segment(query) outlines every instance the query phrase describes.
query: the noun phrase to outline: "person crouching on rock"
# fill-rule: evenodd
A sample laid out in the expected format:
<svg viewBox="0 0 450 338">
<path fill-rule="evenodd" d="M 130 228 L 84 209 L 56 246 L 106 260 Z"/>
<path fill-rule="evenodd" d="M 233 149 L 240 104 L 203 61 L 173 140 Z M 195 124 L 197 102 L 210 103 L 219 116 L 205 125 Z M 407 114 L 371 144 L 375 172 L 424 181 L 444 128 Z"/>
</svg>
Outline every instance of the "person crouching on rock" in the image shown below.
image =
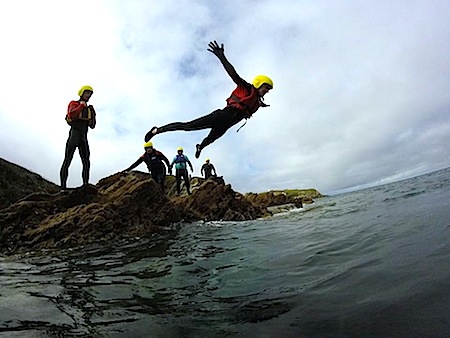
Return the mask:
<svg viewBox="0 0 450 338">
<path fill-rule="evenodd" d="M 128 172 L 132 170 L 142 163 L 145 162 L 150 173 L 153 179 L 158 183 L 162 190 L 164 190 L 164 186 L 166 173 L 166 168 L 163 163 L 164 162 L 171 173 L 171 166 L 169 161 L 165 155 L 161 152 L 155 149 L 152 142 L 145 142 L 144 145 L 145 153 L 138 158 L 130 167 L 124 170 L 124 172 Z"/>
<path fill-rule="evenodd" d="M 201 173 L 204 174 L 205 180 L 212 176 L 216 176 L 216 171 L 214 165 L 211 163 L 209 158 L 207 158 L 201 168 Z M 212 174 L 212 171 L 214 171 L 214 174 Z"/>
<path fill-rule="evenodd" d="M 183 148 L 179 147 L 177 150 L 177 155 L 173 159 L 170 168 L 170 170 L 175 163 L 176 175 L 176 183 L 177 195 L 180 195 L 181 189 L 181 180 L 183 177 L 188 195 L 191 195 L 189 177 L 187 169 L 187 165 L 189 165 L 192 173 L 193 171 L 193 167 L 188 157 L 183 154 Z"/>
</svg>

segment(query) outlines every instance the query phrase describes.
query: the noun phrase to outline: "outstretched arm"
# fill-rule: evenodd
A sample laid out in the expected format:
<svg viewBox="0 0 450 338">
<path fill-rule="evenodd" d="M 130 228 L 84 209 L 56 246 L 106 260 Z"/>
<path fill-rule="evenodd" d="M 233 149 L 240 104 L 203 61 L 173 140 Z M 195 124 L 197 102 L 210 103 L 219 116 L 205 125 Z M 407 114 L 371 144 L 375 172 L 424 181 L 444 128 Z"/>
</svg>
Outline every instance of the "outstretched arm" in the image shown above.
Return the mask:
<svg viewBox="0 0 450 338">
<path fill-rule="evenodd" d="M 233 81 L 238 85 L 243 81 L 237 73 L 235 69 L 227 59 L 225 56 L 224 51 L 224 46 L 222 43 L 219 47 L 219 44 L 215 41 L 208 43 L 209 48 L 207 50 L 216 55 L 219 60 L 220 60 L 226 71 Z"/>
<path fill-rule="evenodd" d="M 127 172 L 133 170 L 135 168 L 143 162 L 143 158 L 141 157 L 136 161 L 135 161 L 132 165 L 123 171 Z"/>
<path fill-rule="evenodd" d="M 162 153 L 163 162 L 164 161 L 168 169 L 170 169 L 171 165 L 169 161 L 166 156 L 165 157 Z"/>
<path fill-rule="evenodd" d="M 187 162 L 189 164 L 191 171 L 192 173 L 193 171 L 193 167 L 190 161 L 188 159 Z"/>
</svg>

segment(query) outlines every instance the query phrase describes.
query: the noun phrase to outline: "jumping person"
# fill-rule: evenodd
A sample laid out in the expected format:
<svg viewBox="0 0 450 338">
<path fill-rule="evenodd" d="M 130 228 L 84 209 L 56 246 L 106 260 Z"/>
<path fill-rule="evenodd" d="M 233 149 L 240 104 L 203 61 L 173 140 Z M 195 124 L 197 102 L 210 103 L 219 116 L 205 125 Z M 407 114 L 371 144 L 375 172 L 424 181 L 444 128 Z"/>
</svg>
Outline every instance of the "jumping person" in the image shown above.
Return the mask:
<svg viewBox="0 0 450 338">
<path fill-rule="evenodd" d="M 181 180 L 183 177 L 188 195 L 191 195 L 189 177 L 187 169 L 187 163 L 190 167 L 192 173 L 193 171 L 193 167 L 188 157 L 183 154 L 183 148 L 179 147 L 177 150 L 177 155 L 173 159 L 170 168 L 171 171 L 173 164 L 175 164 L 176 174 L 176 184 L 177 194 L 180 195 L 181 189 Z"/>
<path fill-rule="evenodd" d="M 154 135 L 170 131 L 184 130 L 185 131 L 191 131 L 211 128 L 210 133 L 205 137 L 201 143 L 196 145 L 195 157 L 199 158 L 201 150 L 225 134 L 227 130 L 242 120 L 250 118 L 260 107 L 265 107 L 270 106 L 263 102 L 264 95 L 270 91 L 273 87 L 273 83 L 271 79 L 264 75 L 259 75 L 255 77 L 252 84 L 248 83 L 240 77 L 225 56 L 223 44 L 219 45 L 216 41 L 209 43 L 207 50 L 214 54 L 221 62 L 228 74 L 237 86 L 230 96 L 227 100 L 227 104 L 225 108 L 216 110 L 209 114 L 193 120 L 189 122 L 177 122 L 168 124 L 161 127 L 153 127 L 145 136 L 145 141 L 150 140 Z"/>
<path fill-rule="evenodd" d="M 83 185 L 87 185 L 89 181 L 90 165 L 90 151 L 87 137 L 88 127 L 93 129 L 96 125 L 96 114 L 93 106 L 87 104 L 94 91 L 91 86 L 82 86 L 78 92 L 79 100 L 69 102 L 66 118 L 66 122 L 70 125 L 69 137 L 66 143 L 65 156 L 60 172 L 61 189 L 64 191 L 67 187 L 67 182 L 70 164 L 71 164 L 75 150 L 78 148 L 82 163 L 82 177 Z"/>
<path fill-rule="evenodd" d="M 171 166 L 169 161 L 165 155 L 159 151 L 153 148 L 153 142 L 146 142 L 144 145 L 145 153 L 138 158 L 130 167 L 123 171 L 127 172 L 132 170 L 142 163 L 145 162 L 150 173 L 153 179 L 158 183 L 162 190 L 164 190 L 164 185 L 166 173 L 166 169 L 163 163 L 164 162 L 171 173 Z"/>
<path fill-rule="evenodd" d="M 211 163 L 209 158 L 207 158 L 201 168 L 201 174 L 205 174 L 204 175 L 206 181 L 209 177 L 213 176 L 212 171 L 214 171 L 214 176 L 216 176 L 216 171 L 214 165 Z"/>
</svg>

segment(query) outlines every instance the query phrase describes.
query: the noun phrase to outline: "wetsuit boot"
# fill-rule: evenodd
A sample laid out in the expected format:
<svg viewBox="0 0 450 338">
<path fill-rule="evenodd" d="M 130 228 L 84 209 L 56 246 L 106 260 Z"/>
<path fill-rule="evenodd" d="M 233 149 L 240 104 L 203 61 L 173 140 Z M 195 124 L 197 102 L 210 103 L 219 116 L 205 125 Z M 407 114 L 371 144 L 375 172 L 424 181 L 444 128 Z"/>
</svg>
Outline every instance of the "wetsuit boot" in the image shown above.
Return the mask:
<svg viewBox="0 0 450 338">
<path fill-rule="evenodd" d="M 198 158 L 200 157 L 201 151 L 202 149 L 200 144 L 196 144 L 196 147 L 195 158 L 199 159 Z"/>
<path fill-rule="evenodd" d="M 149 132 L 148 131 L 144 138 L 145 142 L 147 142 L 155 135 L 156 135 L 158 130 L 156 126 L 155 126 L 151 128 Z"/>
</svg>

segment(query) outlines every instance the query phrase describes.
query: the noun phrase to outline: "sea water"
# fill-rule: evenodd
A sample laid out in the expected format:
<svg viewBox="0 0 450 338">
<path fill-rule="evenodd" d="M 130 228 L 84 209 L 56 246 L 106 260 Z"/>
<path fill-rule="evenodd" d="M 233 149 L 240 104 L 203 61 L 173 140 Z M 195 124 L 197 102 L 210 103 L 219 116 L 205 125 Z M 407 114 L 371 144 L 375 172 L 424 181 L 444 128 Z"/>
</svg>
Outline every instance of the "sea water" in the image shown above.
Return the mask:
<svg viewBox="0 0 450 338">
<path fill-rule="evenodd" d="M 130 240 L 108 246 L 93 246 L 55 252 L 43 252 L 0 258 L 0 337 L 285 337 L 450 337 L 450 168 L 429 174 L 390 184 L 316 200 L 315 204 L 270 218 L 243 222 L 203 222 L 179 225 L 150 238 Z"/>
</svg>

